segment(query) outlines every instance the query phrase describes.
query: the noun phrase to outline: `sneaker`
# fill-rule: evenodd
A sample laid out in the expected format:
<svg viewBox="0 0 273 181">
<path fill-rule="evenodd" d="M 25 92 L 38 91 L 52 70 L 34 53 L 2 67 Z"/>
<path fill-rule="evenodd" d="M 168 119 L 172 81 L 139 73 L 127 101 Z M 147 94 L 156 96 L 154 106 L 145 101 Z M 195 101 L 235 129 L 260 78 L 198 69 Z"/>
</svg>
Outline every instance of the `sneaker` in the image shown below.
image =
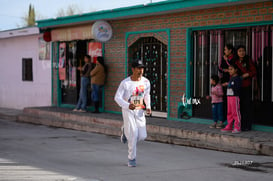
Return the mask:
<svg viewBox="0 0 273 181">
<path fill-rule="evenodd" d="M 135 159 L 131 160 L 129 158 L 128 163 L 128 167 L 136 167 L 136 160 Z"/>
<path fill-rule="evenodd" d="M 124 133 L 124 127 L 122 127 L 121 130 L 122 134 L 121 135 L 121 143 L 125 143 L 123 144 L 127 143 L 127 139 Z"/>
<path fill-rule="evenodd" d="M 76 108 L 71 111 L 76 112 L 80 111 Z"/>
<path fill-rule="evenodd" d="M 213 123 L 213 124 L 208 127 L 210 128 L 216 128 L 216 123 Z"/>
<path fill-rule="evenodd" d="M 219 129 L 224 128 L 224 124 L 221 122 L 217 124 L 216 127 L 217 128 Z"/>
<path fill-rule="evenodd" d="M 227 128 L 221 129 L 221 132 L 231 132 L 232 130 L 232 129 L 225 127 Z"/>
<path fill-rule="evenodd" d="M 83 113 L 88 112 L 86 110 L 82 109 L 81 109 L 77 112 L 82 112 Z"/>
<path fill-rule="evenodd" d="M 232 133 L 237 134 L 241 132 L 241 131 L 237 129 L 233 129 L 232 132 Z"/>
</svg>

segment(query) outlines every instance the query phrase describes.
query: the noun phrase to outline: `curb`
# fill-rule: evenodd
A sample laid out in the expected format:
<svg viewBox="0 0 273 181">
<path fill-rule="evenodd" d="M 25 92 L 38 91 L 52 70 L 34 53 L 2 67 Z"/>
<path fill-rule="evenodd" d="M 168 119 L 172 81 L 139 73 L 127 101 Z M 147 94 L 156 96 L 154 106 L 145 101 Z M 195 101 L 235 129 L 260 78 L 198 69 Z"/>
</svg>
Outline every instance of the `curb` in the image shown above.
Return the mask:
<svg viewBox="0 0 273 181">
<path fill-rule="evenodd" d="M 199 148 L 221 151 L 247 154 L 268 155 L 273 156 L 273 140 L 267 139 L 260 140 L 252 137 L 249 138 L 238 135 L 234 135 L 230 133 L 214 133 L 202 131 L 186 129 L 180 126 L 179 128 L 172 127 L 167 124 L 161 126 L 154 122 L 147 122 L 147 129 L 148 135 L 147 140 L 150 141 L 159 142 L 184 146 L 189 146 Z M 69 112 L 62 112 L 46 110 L 42 110 L 33 108 L 26 108 L 18 117 L 17 121 L 26 123 L 39 124 L 56 127 L 97 133 L 114 136 L 120 136 L 121 133 L 120 128 L 122 124 L 122 120 L 116 120 L 118 119 L 97 117 L 94 115 L 90 116 L 90 114 L 81 114 Z"/>
</svg>

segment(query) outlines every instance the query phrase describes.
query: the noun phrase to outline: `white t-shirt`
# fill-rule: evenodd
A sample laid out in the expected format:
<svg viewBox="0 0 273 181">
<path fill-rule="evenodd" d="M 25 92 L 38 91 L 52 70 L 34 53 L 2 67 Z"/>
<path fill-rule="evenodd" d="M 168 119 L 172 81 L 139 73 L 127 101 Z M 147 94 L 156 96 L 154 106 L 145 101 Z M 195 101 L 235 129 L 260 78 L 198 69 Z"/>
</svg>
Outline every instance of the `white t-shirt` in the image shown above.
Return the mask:
<svg viewBox="0 0 273 181">
<path fill-rule="evenodd" d="M 123 108 L 124 109 L 129 109 L 130 102 L 136 105 L 136 110 L 142 109 L 145 108 L 145 104 L 146 105 L 146 109 L 151 109 L 150 100 L 150 82 L 147 78 L 143 77 L 142 76 L 140 81 L 132 81 L 130 76 L 121 82 L 115 96 L 115 100 L 119 106 Z"/>
</svg>

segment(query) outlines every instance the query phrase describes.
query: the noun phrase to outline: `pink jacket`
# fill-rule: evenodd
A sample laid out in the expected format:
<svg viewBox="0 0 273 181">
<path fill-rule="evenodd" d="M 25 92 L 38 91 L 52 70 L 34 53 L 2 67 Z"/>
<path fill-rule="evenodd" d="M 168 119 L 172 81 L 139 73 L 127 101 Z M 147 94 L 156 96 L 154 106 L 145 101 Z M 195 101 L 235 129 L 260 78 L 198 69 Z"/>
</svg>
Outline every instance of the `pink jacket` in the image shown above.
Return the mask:
<svg viewBox="0 0 273 181">
<path fill-rule="evenodd" d="M 212 98 L 211 102 L 214 103 L 219 103 L 223 102 L 223 90 L 221 84 L 217 84 L 216 86 L 212 86 L 211 91 L 211 100 Z"/>
</svg>

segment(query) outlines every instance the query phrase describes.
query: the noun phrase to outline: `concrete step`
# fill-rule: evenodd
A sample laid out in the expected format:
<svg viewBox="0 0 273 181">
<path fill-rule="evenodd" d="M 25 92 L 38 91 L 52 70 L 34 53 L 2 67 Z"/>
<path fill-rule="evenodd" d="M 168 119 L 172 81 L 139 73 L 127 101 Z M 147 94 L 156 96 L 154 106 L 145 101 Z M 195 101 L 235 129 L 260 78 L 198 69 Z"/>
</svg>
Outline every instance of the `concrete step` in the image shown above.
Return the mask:
<svg viewBox="0 0 273 181">
<path fill-rule="evenodd" d="M 51 117 L 52 119 L 56 119 L 60 121 L 72 121 L 81 123 L 92 124 L 104 125 L 113 127 L 117 128 L 121 129 L 120 128 L 122 125 L 122 120 L 111 119 L 107 119 L 99 117 L 95 117 L 97 116 L 93 114 L 94 115 L 90 116 L 90 113 L 86 113 L 68 112 L 55 112 L 51 111 L 34 109 L 30 109 L 26 108 L 23 112 L 24 115 L 32 115 L 36 117 L 36 118 Z"/>
<path fill-rule="evenodd" d="M 172 144 L 201 148 L 247 154 L 256 154 L 269 155 L 273 156 L 273 148 L 272 139 L 268 137 L 268 138 L 261 137 L 257 138 L 255 136 L 247 135 L 236 135 L 229 133 L 214 132 L 210 130 L 199 130 L 199 128 L 191 128 L 189 123 L 168 122 L 167 120 L 161 121 L 155 118 L 147 120 L 147 128 L 148 136 L 147 140 Z M 25 108 L 23 113 L 19 115 L 17 120 L 20 122 L 39 124 L 56 127 L 104 134 L 114 136 L 120 136 L 121 133 L 120 128 L 123 123 L 120 116 L 118 116 L 103 114 L 96 115 L 89 113 L 75 113 L 67 110 L 47 109 Z"/>
<path fill-rule="evenodd" d="M 109 125 L 94 124 L 90 123 L 78 122 L 80 121 L 67 120 L 57 119 L 51 116 L 37 116 L 33 115 L 21 114 L 20 116 L 19 114 L 17 121 L 20 122 L 35 124 L 42 125 L 50 126 L 60 128 L 71 129 L 75 130 L 91 132 L 104 134 L 109 135 L 116 136 L 120 135 L 120 128 L 116 128 Z"/>
</svg>

